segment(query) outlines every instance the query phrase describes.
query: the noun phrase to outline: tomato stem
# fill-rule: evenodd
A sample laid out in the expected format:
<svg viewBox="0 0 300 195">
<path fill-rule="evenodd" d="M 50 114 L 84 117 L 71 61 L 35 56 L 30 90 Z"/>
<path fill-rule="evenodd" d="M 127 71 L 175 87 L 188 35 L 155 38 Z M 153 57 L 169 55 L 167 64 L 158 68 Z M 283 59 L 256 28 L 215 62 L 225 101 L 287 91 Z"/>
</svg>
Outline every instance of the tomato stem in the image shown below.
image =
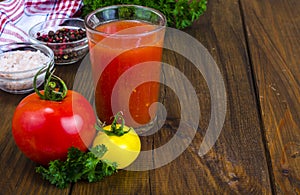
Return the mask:
<svg viewBox="0 0 300 195">
<path fill-rule="evenodd" d="M 43 73 L 45 69 L 45 67 L 41 68 L 37 73 L 34 78 L 33 84 L 35 92 L 39 95 L 40 98 L 44 100 L 57 101 L 62 101 L 65 97 L 67 94 L 67 92 L 68 90 L 66 85 L 62 79 L 55 75 L 54 76 L 54 71 L 56 70 L 50 71 L 51 65 L 50 63 L 46 70 L 45 77 L 44 86 L 44 90 L 43 95 L 37 88 L 37 77 Z"/>
<path fill-rule="evenodd" d="M 100 127 L 100 128 L 96 126 L 97 130 L 103 131 L 105 133 L 109 136 L 120 136 L 118 137 L 122 136 L 130 131 L 133 128 L 129 128 L 129 130 L 125 131 L 124 132 L 125 121 L 122 115 L 122 112 L 118 112 L 114 117 L 114 119 L 111 125 L 111 129 L 109 130 L 104 130 L 104 129 Z M 119 120 L 121 120 L 121 122 L 120 126 L 118 124 L 117 126 Z M 117 127 L 119 126 L 119 128 Z"/>
</svg>

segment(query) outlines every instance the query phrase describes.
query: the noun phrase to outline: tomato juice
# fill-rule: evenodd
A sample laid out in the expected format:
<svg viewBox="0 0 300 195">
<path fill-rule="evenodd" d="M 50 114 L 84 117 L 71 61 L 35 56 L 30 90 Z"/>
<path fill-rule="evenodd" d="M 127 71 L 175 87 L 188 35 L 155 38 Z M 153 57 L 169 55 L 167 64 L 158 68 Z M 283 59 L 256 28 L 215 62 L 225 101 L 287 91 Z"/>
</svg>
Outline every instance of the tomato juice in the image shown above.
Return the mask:
<svg viewBox="0 0 300 195">
<path fill-rule="evenodd" d="M 160 64 L 162 56 L 162 50 L 164 35 L 164 28 L 157 28 L 157 26 L 148 23 L 132 20 L 120 20 L 103 24 L 96 27 L 95 30 L 102 33 L 93 33 L 89 34 L 90 59 L 91 59 L 95 88 L 95 102 L 97 115 L 102 122 L 111 123 L 115 112 L 122 111 L 127 125 L 135 127 L 149 123 L 155 117 L 156 109 L 148 109 L 153 103 L 158 101 L 159 92 Z M 122 82 L 118 82 L 121 76 L 123 77 Z M 135 67 L 139 67 L 136 71 Z"/>
</svg>

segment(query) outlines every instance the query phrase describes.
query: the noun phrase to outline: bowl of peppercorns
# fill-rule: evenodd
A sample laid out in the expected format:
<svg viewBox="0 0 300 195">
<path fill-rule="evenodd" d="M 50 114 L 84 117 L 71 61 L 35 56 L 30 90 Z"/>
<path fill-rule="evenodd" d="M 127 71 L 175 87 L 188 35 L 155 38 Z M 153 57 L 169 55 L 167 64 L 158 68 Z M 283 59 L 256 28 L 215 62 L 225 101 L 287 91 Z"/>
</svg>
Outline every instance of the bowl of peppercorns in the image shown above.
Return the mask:
<svg viewBox="0 0 300 195">
<path fill-rule="evenodd" d="M 54 58 L 55 64 L 62 65 L 71 64 L 76 62 L 83 58 L 87 54 L 88 50 L 88 42 L 84 25 L 84 20 L 77 18 L 68 18 L 66 19 L 58 19 L 48 20 L 37 24 L 32 27 L 29 31 L 29 37 L 30 41 L 34 43 L 38 43 L 46 45 L 53 50 L 54 54 Z"/>
</svg>

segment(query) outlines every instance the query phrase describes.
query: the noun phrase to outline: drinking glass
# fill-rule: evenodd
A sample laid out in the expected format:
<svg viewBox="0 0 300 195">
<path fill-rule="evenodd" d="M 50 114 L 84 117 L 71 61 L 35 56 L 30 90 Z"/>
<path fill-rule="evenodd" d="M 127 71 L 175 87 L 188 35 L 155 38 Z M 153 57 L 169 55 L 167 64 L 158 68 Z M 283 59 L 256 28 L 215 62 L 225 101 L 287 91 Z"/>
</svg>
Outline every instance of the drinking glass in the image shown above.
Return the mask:
<svg viewBox="0 0 300 195">
<path fill-rule="evenodd" d="M 166 19 L 164 15 L 155 9 L 134 5 L 115 5 L 97 9 L 86 16 L 85 21 L 85 25 L 89 42 L 90 56 L 93 74 L 93 80 L 95 87 L 95 101 L 96 111 L 99 119 L 107 124 L 111 123 L 114 115 L 121 111 L 127 125 L 135 128 L 144 127 L 151 127 L 155 118 L 157 110 L 157 103 L 159 96 L 159 83 L 161 68 L 161 62 L 166 23 Z"/>
</svg>

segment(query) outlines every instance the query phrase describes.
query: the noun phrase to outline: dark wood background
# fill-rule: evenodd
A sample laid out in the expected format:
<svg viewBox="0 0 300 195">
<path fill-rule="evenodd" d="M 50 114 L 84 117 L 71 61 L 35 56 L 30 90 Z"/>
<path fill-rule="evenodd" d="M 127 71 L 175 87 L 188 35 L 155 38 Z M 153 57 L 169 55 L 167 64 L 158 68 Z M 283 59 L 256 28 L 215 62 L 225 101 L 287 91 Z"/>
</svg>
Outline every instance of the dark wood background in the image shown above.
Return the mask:
<svg viewBox="0 0 300 195">
<path fill-rule="evenodd" d="M 35 164 L 26 158 L 18 149 L 14 142 L 11 132 L 11 120 L 14 110 L 18 103 L 26 95 L 16 95 L 0 92 L 1 121 L 0 130 L 0 189 L 0 194 L 181 194 L 300 194 L 300 60 L 300 0 L 208 0 L 208 10 L 192 27 L 184 30 L 204 45 L 217 63 L 224 79 L 227 96 L 227 109 L 225 122 L 219 138 L 213 148 L 203 157 L 198 157 L 198 151 L 210 119 L 210 96 L 207 84 L 199 71 L 185 58 L 171 51 L 164 51 L 164 61 L 178 68 L 191 82 L 197 94 L 201 111 L 197 132 L 189 147 L 175 160 L 165 166 L 157 169 L 141 172 L 127 171 L 123 170 L 101 182 L 90 184 L 83 182 L 75 184 L 64 190 L 60 190 L 51 185 L 34 172 Z M 142 137 L 142 149 L 146 150 L 158 147 L 166 143 L 175 135 L 180 119 L 180 106 L 174 93 L 164 85 L 161 90 L 162 94 L 161 100 L 168 112 L 168 119 L 162 129 L 154 135 Z M 72 87 L 75 76 L 79 63 L 71 66 L 58 66 L 56 73 L 67 81 L 68 86 Z M 191 114 L 196 111 L 190 110 Z M 190 128 L 187 123 L 186 128 Z"/>
</svg>

